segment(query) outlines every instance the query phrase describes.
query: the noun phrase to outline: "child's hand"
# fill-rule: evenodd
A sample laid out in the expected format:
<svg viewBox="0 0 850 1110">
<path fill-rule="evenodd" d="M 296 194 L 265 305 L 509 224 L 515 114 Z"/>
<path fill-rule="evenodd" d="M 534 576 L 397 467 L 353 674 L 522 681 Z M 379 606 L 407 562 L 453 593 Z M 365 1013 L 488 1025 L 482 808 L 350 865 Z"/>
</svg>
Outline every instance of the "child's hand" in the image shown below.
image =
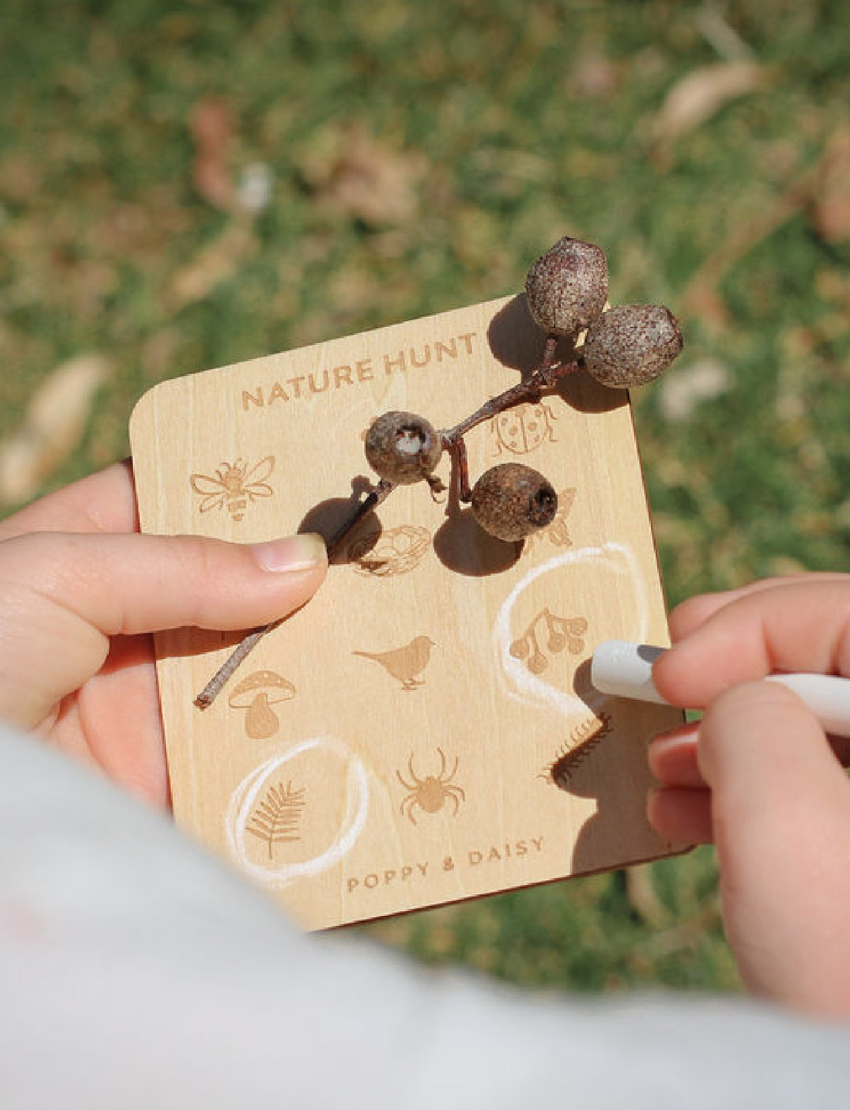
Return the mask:
<svg viewBox="0 0 850 1110">
<path fill-rule="evenodd" d="M 117 781 L 160 806 L 167 803 L 166 768 L 149 632 L 187 626 L 226 630 L 248 629 L 287 615 L 309 599 L 324 579 L 327 562 L 322 540 L 302 535 L 254 548 L 196 537 L 163 537 L 138 534 L 130 465 L 118 464 L 38 501 L 0 524 L 0 718 L 46 735 L 63 749 L 86 756 Z"/>
<path fill-rule="evenodd" d="M 650 767 L 662 786 L 649 799 L 649 819 L 659 834 L 681 842 L 716 842 L 726 932 L 746 985 L 758 994 L 821 1014 L 850 1018 L 850 782 L 841 764 L 848 744 L 830 743 L 814 716 L 797 696 L 779 684 L 756 681 L 772 671 L 802 671 L 850 676 L 850 576 L 825 574 L 770 580 L 728 593 L 694 598 L 677 608 L 670 621 L 674 647 L 656 662 L 653 676 L 659 691 L 676 705 L 706 709 L 702 721 L 655 739 L 650 747 Z"/>
</svg>

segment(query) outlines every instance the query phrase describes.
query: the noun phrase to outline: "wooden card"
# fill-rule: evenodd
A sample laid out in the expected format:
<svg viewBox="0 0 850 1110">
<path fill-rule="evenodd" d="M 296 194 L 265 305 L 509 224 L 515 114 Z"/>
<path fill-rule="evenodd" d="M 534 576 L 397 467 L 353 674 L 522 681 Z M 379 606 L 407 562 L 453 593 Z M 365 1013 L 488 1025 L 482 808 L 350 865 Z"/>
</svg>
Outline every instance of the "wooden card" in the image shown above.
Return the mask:
<svg viewBox="0 0 850 1110">
<path fill-rule="evenodd" d="M 467 435 L 471 479 L 498 462 L 521 461 L 544 473 L 560 495 L 555 522 L 521 544 L 507 544 L 484 534 L 454 490 L 436 500 L 425 483 L 400 487 L 353 532 L 316 598 L 262 639 L 210 707 L 201 711 L 193 701 L 240 637 L 185 629 L 156 636 L 158 671 L 175 817 L 184 829 L 274 893 L 303 927 L 329 927 L 623 865 L 677 851 L 653 833 L 643 815 L 649 778 L 644 750 L 651 735 L 682 720 L 678 710 L 600 696 L 589 684 L 589 660 L 596 644 L 608 638 L 667 643 L 666 619 L 628 396 L 600 386 L 581 371 L 566 378 L 558 394 L 507 411 Z M 252 543 L 307 529 L 330 535 L 373 477 L 364 459 L 363 436 L 372 419 L 389 409 L 419 412 L 440 429 L 455 424 L 539 364 L 544 339 L 517 296 L 164 382 L 143 396 L 131 419 L 131 436 L 142 529 L 159 534 L 193 533 Z M 437 472 L 450 485 L 447 456 Z"/>
</svg>

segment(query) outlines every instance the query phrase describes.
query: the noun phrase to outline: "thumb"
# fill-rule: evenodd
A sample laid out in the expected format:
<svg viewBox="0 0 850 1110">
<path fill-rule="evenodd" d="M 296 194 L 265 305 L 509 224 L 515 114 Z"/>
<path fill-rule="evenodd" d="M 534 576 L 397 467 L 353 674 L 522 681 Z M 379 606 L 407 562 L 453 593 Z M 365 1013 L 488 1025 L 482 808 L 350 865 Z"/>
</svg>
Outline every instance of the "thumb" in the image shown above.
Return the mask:
<svg viewBox="0 0 850 1110">
<path fill-rule="evenodd" d="M 790 1002 L 801 1002 L 799 983 L 804 979 L 811 997 L 828 998 L 832 991 L 850 991 L 850 970 L 847 963 L 846 923 L 850 916 L 850 784 L 818 721 L 798 697 L 780 684 L 761 681 L 734 686 L 713 700 L 700 723 L 698 752 L 700 769 L 712 792 L 712 812 L 727 936 L 735 952 L 745 981 L 753 989 Z"/>
<path fill-rule="evenodd" d="M 100 669 L 108 653 L 110 636 L 146 633 L 185 626 L 227 630 L 254 627 L 288 615 L 311 597 L 325 576 L 328 561 L 322 538 L 308 533 L 250 547 L 197 536 L 155 536 L 135 534 L 96 534 L 32 533 L 0 543 L 0 715 L 28 728 L 45 718 L 58 700 L 75 690 Z"/>
</svg>

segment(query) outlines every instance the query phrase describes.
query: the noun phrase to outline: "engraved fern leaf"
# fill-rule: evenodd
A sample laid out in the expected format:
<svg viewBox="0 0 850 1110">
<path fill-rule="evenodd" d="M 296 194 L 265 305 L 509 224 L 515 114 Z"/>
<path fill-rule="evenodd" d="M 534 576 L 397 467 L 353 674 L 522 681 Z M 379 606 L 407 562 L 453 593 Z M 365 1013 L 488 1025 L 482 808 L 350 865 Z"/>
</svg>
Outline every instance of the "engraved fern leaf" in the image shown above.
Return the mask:
<svg viewBox="0 0 850 1110">
<path fill-rule="evenodd" d="M 299 840 L 298 828 L 305 802 L 305 787 L 294 789 L 291 782 L 271 785 L 255 808 L 246 826 L 245 830 L 267 844 L 269 860 L 273 857 L 273 849 L 277 844 Z"/>
</svg>

